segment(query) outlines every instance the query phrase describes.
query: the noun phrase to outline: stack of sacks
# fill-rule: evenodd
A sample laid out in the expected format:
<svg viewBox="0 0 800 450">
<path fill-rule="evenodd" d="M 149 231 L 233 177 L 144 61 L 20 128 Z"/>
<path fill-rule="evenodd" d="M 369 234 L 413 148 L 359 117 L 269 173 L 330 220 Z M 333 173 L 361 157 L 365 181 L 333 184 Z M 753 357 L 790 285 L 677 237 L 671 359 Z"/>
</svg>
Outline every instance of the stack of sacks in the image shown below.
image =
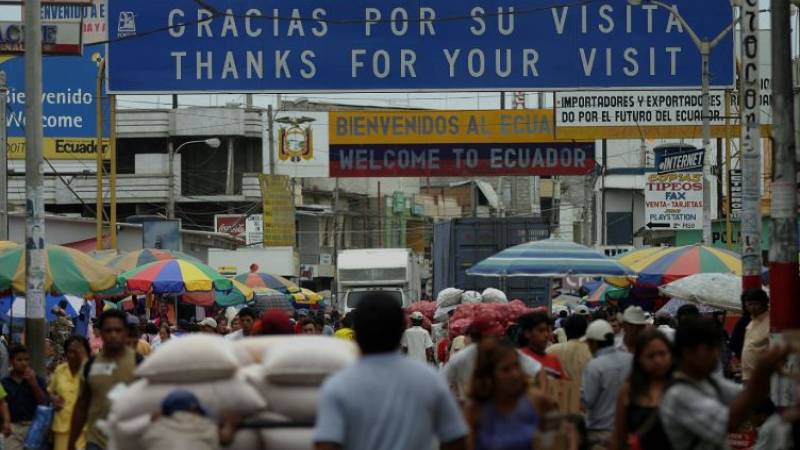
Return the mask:
<svg viewBox="0 0 800 450">
<path fill-rule="evenodd" d="M 498 289 L 492 288 L 486 288 L 482 294 L 482 299 L 483 303 L 508 303 L 507 295 L 502 291 Z"/>
<path fill-rule="evenodd" d="M 519 300 L 515 300 L 507 303 L 496 303 L 464 304 L 458 305 L 455 312 L 451 317 L 448 328 L 449 337 L 452 339 L 460 335 L 464 335 L 468 326 L 478 317 L 486 318 L 493 325 L 504 330 L 511 324 L 516 322 L 520 315 L 536 311 L 528 307 Z"/>
<path fill-rule="evenodd" d="M 218 336 L 206 334 L 197 334 L 171 340 L 154 353 L 137 368 L 136 375 L 139 379 L 118 395 L 114 396 L 108 422 L 111 430 L 113 446 L 116 450 L 141 449 L 140 437 L 149 424 L 153 414 L 160 412 L 163 399 L 171 392 L 177 389 L 187 390 L 193 393 L 212 418 L 218 418 L 226 412 L 247 416 L 265 409 L 266 404 L 256 388 L 247 382 L 246 374 L 239 370 L 240 365 L 231 343 Z M 258 434 L 253 431 L 244 430 L 237 435 L 236 441 L 243 441 L 249 445 Z M 228 448 L 248 448 L 236 446 Z"/>
<path fill-rule="evenodd" d="M 263 429 L 259 431 L 263 450 L 309 450 L 313 448 L 313 425 L 315 421 L 320 388 L 324 380 L 333 373 L 356 361 L 359 353 L 355 344 L 349 341 L 321 336 L 296 336 L 290 339 L 281 339 L 273 343 L 265 343 L 266 350 L 260 364 L 251 366 L 245 369 L 248 380 L 260 393 L 267 404 L 266 413 L 259 414 L 258 418 L 276 422 L 284 421 L 307 426 L 301 427 Z"/>
<path fill-rule="evenodd" d="M 412 304 L 405 308 L 406 315 L 410 315 L 416 312 L 420 312 L 427 318 L 431 321 L 433 321 L 436 309 L 437 309 L 437 303 L 432 301 L 419 301 Z"/>
<path fill-rule="evenodd" d="M 465 291 L 455 288 L 446 288 L 438 293 L 436 303 L 437 307 L 433 318 L 435 322 L 447 322 L 449 312 L 455 309 L 461 302 L 462 295 Z"/>
</svg>

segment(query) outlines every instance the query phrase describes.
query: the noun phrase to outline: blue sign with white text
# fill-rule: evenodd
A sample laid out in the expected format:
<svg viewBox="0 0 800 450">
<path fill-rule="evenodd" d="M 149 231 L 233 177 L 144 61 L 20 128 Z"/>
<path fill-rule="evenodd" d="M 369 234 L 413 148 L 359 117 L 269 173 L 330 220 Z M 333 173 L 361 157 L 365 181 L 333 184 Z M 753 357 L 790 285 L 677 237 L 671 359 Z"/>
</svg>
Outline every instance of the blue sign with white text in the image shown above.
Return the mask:
<svg viewBox="0 0 800 450">
<path fill-rule="evenodd" d="M 550 0 L 477 0 L 471 3 L 454 0 L 277 0 L 269 3 L 257 0 L 109 0 L 109 91 L 119 93 L 378 91 L 504 90 L 552 90 L 606 88 L 687 88 L 701 86 L 700 54 L 685 28 L 666 10 L 651 4 L 629 5 L 627 0 L 605 0 L 586 2 L 561 2 Z M 669 0 L 701 39 L 712 39 L 733 21 L 730 0 Z M 733 37 L 730 32 L 710 54 L 711 84 L 717 87 L 732 86 L 734 79 Z"/>
<path fill-rule="evenodd" d="M 45 158 L 71 160 L 96 158 L 97 147 L 96 138 L 97 123 L 96 98 L 96 84 L 98 68 L 95 57 L 103 56 L 103 48 L 96 48 L 94 52 L 86 50 L 83 56 L 44 56 L 43 61 L 43 90 L 42 103 L 43 113 L 42 122 L 44 138 L 42 145 L 42 151 Z M 25 113 L 27 99 L 25 89 L 24 56 L 0 58 L 0 70 L 6 71 L 8 88 L 6 121 L 8 136 L 7 147 L 9 159 L 24 159 L 26 152 L 25 136 L 27 124 Z M 109 122 L 108 96 L 102 99 L 103 107 L 103 136 L 108 136 Z M 107 155 L 108 145 L 101 142 L 103 153 Z"/>
</svg>

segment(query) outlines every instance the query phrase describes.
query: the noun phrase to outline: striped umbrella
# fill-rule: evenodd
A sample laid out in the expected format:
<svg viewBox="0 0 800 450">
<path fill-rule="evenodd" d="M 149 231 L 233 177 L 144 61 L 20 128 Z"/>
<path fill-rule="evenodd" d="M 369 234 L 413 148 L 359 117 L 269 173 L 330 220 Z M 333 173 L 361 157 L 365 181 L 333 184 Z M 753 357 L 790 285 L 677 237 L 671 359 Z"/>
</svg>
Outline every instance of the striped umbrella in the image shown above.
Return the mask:
<svg viewBox="0 0 800 450">
<path fill-rule="evenodd" d="M 47 294 L 45 302 L 46 321 L 52 322 L 56 317 L 52 310 L 56 306 L 64 299 L 67 305 L 65 311 L 68 316 L 74 318 L 78 316 L 81 308 L 85 302 L 84 298 L 70 295 L 55 295 Z M 26 298 L 23 296 L 7 296 L 0 297 L 0 319 L 7 321 L 13 318 L 14 320 L 26 318 Z"/>
<path fill-rule="evenodd" d="M 290 294 L 301 292 L 299 286 L 284 277 L 261 272 L 252 272 L 238 275 L 234 279 L 253 289 L 260 288 L 267 288 L 279 291 L 280 292 Z"/>
<path fill-rule="evenodd" d="M 182 294 L 186 292 L 201 291 L 218 291 L 229 292 L 233 287 L 231 280 L 223 276 L 205 264 L 177 259 L 158 261 L 144 265 L 123 273 L 119 277 L 119 283 L 128 289 L 129 293 L 138 294 L 155 293 L 153 294 Z"/>
<path fill-rule="evenodd" d="M 106 263 L 107 266 L 120 272 L 128 271 L 140 266 L 153 262 L 166 260 L 179 259 L 200 263 L 200 260 L 192 256 L 182 252 L 169 250 L 149 248 L 139 250 L 116 256 Z"/>
<path fill-rule="evenodd" d="M 69 294 L 82 296 L 113 287 L 116 283 L 116 275 L 87 254 L 71 248 L 55 245 L 48 245 L 45 250 L 45 281 L 44 288 L 46 292 L 54 294 Z M 25 264 L 25 252 L 23 246 L 19 246 L 0 253 L 0 291 L 12 290 L 18 293 L 24 293 L 26 289 Z"/>
<path fill-rule="evenodd" d="M 579 244 L 572 242 L 552 238 L 519 245 L 504 250 L 480 262 L 467 270 L 467 275 L 471 275 L 495 277 L 549 277 L 560 278 L 570 276 L 619 276 L 634 275 L 629 269 L 615 260 L 609 258 L 601 252 Z"/>
<path fill-rule="evenodd" d="M 655 256 L 665 254 L 669 251 L 670 247 L 664 247 L 658 246 L 656 247 L 647 247 L 633 250 L 616 257 L 616 259 L 627 267 L 632 268 L 641 261 Z M 630 286 L 632 281 L 627 277 L 608 277 L 604 279 L 607 283 L 617 287 L 626 287 Z"/>
<path fill-rule="evenodd" d="M 617 300 L 628 296 L 628 288 L 619 288 L 604 282 L 597 287 L 587 296 L 586 301 L 588 303 L 605 303 L 608 299 Z"/>
<path fill-rule="evenodd" d="M 235 306 L 254 301 L 254 290 L 232 279 L 232 289 L 228 291 L 214 291 L 186 292 L 181 295 L 181 301 L 186 303 L 193 304 L 200 306 L 209 306 L 216 305 L 222 307 Z"/>
<path fill-rule="evenodd" d="M 659 251 L 632 263 L 628 266 L 639 275 L 634 283 L 639 287 L 657 287 L 685 277 L 699 273 L 727 273 L 741 276 L 741 259 L 738 254 L 714 247 L 698 245 L 675 247 L 664 247 Z"/>
</svg>

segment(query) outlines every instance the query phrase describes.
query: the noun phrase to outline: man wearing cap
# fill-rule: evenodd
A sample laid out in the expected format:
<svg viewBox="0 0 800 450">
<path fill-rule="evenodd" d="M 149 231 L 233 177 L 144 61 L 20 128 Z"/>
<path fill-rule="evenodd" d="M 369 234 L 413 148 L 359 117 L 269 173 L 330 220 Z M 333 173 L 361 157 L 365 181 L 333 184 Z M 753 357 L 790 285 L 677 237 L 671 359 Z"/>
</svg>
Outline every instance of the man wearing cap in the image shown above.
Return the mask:
<svg viewBox="0 0 800 450">
<path fill-rule="evenodd" d="M 198 323 L 198 325 L 200 332 L 210 334 L 217 334 L 217 329 L 218 325 L 216 320 L 210 317 L 207 317 Z"/>
<path fill-rule="evenodd" d="M 621 350 L 632 354 L 635 350 L 636 341 L 639 335 L 648 323 L 647 318 L 642 308 L 638 306 L 629 306 L 620 317 L 624 333 L 621 341 L 616 345 Z"/>
<path fill-rule="evenodd" d="M 207 413 L 194 394 L 185 390 L 176 390 L 167 395 L 162 402 L 161 412 L 147 428 L 142 435 L 142 447 L 151 450 L 214 450 L 231 443 L 235 432 L 236 419 L 233 415 L 225 414 L 220 425 L 209 418 Z"/>
<path fill-rule="evenodd" d="M 632 355 L 617 348 L 614 344 L 614 334 L 610 324 L 603 319 L 592 321 L 586 330 L 585 339 L 593 355 L 593 359 L 589 363 L 583 373 L 582 384 L 581 400 L 586 412 L 586 425 L 590 447 L 592 450 L 605 449 L 612 436 L 618 393 L 631 371 Z"/>
<path fill-rule="evenodd" d="M 478 354 L 478 346 L 483 338 L 494 336 L 502 336 L 504 331 L 499 324 L 493 323 L 484 317 L 478 317 L 466 328 L 466 334 L 470 342 L 464 349 L 452 356 L 442 369 L 443 374 L 457 398 L 463 400 L 467 398 L 468 386 L 472 378 Z M 520 366 L 527 377 L 534 379 L 537 385 L 541 387 L 547 382 L 541 364 L 518 350 Z"/>
<path fill-rule="evenodd" d="M 411 314 L 410 318 L 412 326 L 406 329 L 403 334 L 401 340 L 401 348 L 408 356 L 422 362 L 434 363 L 433 352 L 433 348 L 434 344 L 428 331 L 422 327 L 424 317 L 421 312 L 417 311 Z"/>
</svg>

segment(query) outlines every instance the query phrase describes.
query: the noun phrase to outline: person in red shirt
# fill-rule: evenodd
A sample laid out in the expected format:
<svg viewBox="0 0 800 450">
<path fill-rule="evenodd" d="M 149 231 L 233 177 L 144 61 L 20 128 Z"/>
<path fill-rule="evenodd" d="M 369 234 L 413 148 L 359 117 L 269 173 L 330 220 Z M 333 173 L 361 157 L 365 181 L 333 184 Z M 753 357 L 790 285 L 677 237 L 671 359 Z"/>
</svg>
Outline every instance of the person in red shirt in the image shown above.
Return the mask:
<svg viewBox="0 0 800 450">
<path fill-rule="evenodd" d="M 560 379 L 566 379 L 568 378 L 563 369 L 559 359 L 556 355 L 546 354 L 546 347 L 551 344 L 552 330 L 552 319 L 546 313 L 540 312 L 532 312 L 519 317 L 518 322 L 520 329 L 520 343 L 522 347 L 522 352 L 534 359 L 543 365 L 546 374 L 550 377 Z"/>
</svg>

